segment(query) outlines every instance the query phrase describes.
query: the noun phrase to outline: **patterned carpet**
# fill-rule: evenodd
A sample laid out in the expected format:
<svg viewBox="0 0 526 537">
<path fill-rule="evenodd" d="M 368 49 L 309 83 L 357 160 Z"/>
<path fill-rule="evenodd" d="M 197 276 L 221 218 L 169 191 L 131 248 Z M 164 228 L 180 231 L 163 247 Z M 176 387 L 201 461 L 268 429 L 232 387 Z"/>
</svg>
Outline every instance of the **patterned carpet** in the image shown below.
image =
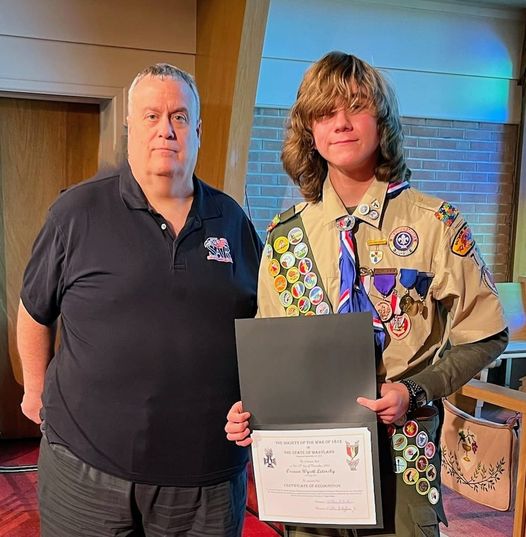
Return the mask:
<svg viewBox="0 0 526 537">
<path fill-rule="evenodd" d="M 0 537 L 39 537 L 39 526 L 36 496 L 37 471 L 12 473 L 0 472 Z M 449 528 L 442 528 L 442 537 L 448 537 L 511 537 L 513 513 L 503 513 L 478 505 L 463 498 L 447 489 L 444 493 L 445 508 L 450 522 Z M 0 441 L 0 468 L 35 464 L 38 454 L 38 441 L 32 440 Z M 275 537 L 279 535 L 272 529 L 248 512 L 242 537 Z"/>
</svg>

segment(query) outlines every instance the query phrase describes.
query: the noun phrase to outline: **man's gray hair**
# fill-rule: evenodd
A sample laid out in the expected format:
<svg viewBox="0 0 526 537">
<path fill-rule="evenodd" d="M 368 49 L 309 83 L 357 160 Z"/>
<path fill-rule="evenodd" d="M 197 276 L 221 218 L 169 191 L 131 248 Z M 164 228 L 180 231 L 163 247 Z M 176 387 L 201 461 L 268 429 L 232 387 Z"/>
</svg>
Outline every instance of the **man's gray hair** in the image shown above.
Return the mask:
<svg viewBox="0 0 526 537">
<path fill-rule="evenodd" d="M 132 82 L 128 91 L 128 113 L 130 112 L 132 105 L 132 97 L 134 89 L 143 78 L 148 77 L 158 78 L 162 80 L 166 78 L 185 82 L 190 88 L 195 97 L 197 117 L 196 120 L 198 120 L 200 116 L 200 98 L 194 77 L 189 73 L 170 64 L 166 63 L 158 63 L 149 66 L 137 74 Z"/>
</svg>

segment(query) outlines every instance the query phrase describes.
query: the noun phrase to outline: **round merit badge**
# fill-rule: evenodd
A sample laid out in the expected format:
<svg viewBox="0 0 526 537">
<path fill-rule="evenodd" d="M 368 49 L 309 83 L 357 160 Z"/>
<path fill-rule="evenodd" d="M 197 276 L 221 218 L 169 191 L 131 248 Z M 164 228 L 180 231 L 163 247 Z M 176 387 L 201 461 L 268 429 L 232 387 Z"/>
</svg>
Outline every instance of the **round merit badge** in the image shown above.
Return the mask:
<svg viewBox="0 0 526 537">
<path fill-rule="evenodd" d="M 423 478 L 420 478 L 416 484 L 416 488 L 417 492 L 421 495 L 427 495 L 430 490 L 430 484 L 428 480 L 426 478 L 422 477 Z"/>
<path fill-rule="evenodd" d="M 413 485 L 416 484 L 419 478 L 419 474 L 417 470 L 414 468 L 408 468 L 404 471 L 403 475 L 403 479 L 405 483 L 409 485 Z"/>
<path fill-rule="evenodd" d="M 419 451 L 417 447 L 413 445 L 408 445 L 404 451 L 403 454 L 404 458 L 409 462 L 413 461 L 417 458 Z"/>
<path fill-rule="evenodd" d="M 293 266 L 287 270 L 286 276 L 289 283 L 294 283 L 298 281 L 300 277 L 299 269 L 297 267 Z"/>
<path fill-rule="evenodd" d="M 413 438 L 417 433 L 419 428 L 417 422 L 413 420 L 410 420 L 405 423 L 403 427 L 403 431 L 406 436 L 410 438 Z"/>
<path fill-rule="evenodd" d="M 407 468 L 407 462 L 403 457 L 397 456 L 396 455 L 394 462 L 394 472 L 398 474 L 403 473 Z"/>
<path fill-rule="evenodd" d="M 437 475 L 437 471 L 435 465 L 431 464 L 429 464 L 426 470 L 426 477 L 429 481 L 433 481 L 436 479 Z"/>
<path fill-rule="evenodd" d="M 440 494 L 437 488 L 433 487 L 429 490 L 428 496 L 428 500 L 432 505 L 436 505 L 438 503 L 440 496 Z"/>
<path fill-rule="evenodd" d="M 390 250 L 395 254 L 399 256 L 407 256 L 413 253 L 417 249 L 419 241 L 418 236 L 412 228 L 405 226 L 397 228 L 391 232 L 388 242 Z"/>
<path fill-rule="evenodd" d="M 271 259 L 272 257 L 272 251 L 273 253 L 272 246 L 268 243 L 266 243 L 264 249 L 264 255 L 266 259 Z"/>
<path fill-rule="evenodd" d="M 428 441 L 428 436 L 426 432 L 424 431 L 420 431 L 417 436 L 416 439 L 416 445 L 420 448 L 424 448 Z"/>
<path fill-rule="evenodd" d="M 287 290 L 286 290 L 281 293 L 279 297 L 280 299 L 280 303 L 286 308 L 292 304 L 293 300 L 292 294 Z"/>
<path fill-rule="evenodd" d="M 428 466 L 428 460 L 425 456 L 421 455 L 417 459 L 415 463 L 415 467 L 421 472 L 425 472 Z"/>
<path fill-rule="evenodd" d="M 304 282 L 307 289 L 313 289 L 316 285 L 317 281 L 317 277 L 315 273 L 313 272 L 309 272 L 305 275 Z"/>
<path fill-rule="evenodd" d="M 299 315 L 299 311 L 297 306 L 293 305 L 290 305 L 286 310 L 286 314 L 288 317 L 297 316 Z"/>
<path fill-rule="evenodd" d="M 303 282 L 297 281 L 298 282 L 294 283 L 291 289 L 292 295 L 294 298 L 298 299 L 304 295 L 305 291 L 305 286 Z"/>
<path fill-rule="evenodd" d="M 312 260 L 309 258 L 304 258 L 299 261 L 298 266 L 299 270 L 302 275 L 304 275 L 310 272 L 312 268 Z"/>
<path fill-rule="evenodd" d="M 298 307 L 300 312 L 304 314 L 306 314 L 310 309 L 311 305 L 310 301 L 307 297 L 303 296 L 298 300 Z"/>
<path fill-rule="evenodd" d="M 326 315 L 330 313 L 330 309 L 329 305 L 325 302 L 320 302 L 316 307 L 316 315 Z"/>
<path fill-rule="evenodd" d="M 301 259 L 305 258 L 308 252 L 308 246 L 303 242 L 301 243 L 300 243 L 295 246 L 293 251 L 294 255 L 297 259 Z"/>
<path fill-rule="evenodd" d="M 317 305 L 321 303 L 323 299 L 323 292 L 322 290 L 318 285 L 310 290 L 309 297 L 310 300 L 313 305 Z"/>
<path fill-rule="evenodd" d="M 299 243 L 300 243 L 303 238 L 304 235 L 302 230 L 298 227 L 294 227 L 289 231 L 288 235 L 288 239 L 290 243 L 290 244 L 295 245 Z"/>
<path fill-rule="evenodd" d="M 272 277 L 276 277 L 279 273 L 281 268 L 278 260 L 274 258 L 270 260 L 268 267 L 269 272 Z"/>
<path fill-rule="evenodd" d="M 398 433 L 392 437 L 392 445 L 394 450 L 399 451 L 403 450 L 407 445 L 407 438 L 404 434 Z"/>
<path fill-rule="evenodd" d="M 294 256 L 292 252 L 286 252 L 281 255 L 280 260 L 281 265 L 286 269 L 288 269 L 295 265 L 295 260 Z"/>
<path fill-rule="evenodd" d="M 281 254 L 287 251 L 289 246 L 289 242 L 287 238 L 284 236 L 278 236 L 273 243 L 274 249 L 277 253 Z"/>
<path fill-rule="evenodd" d="M 434 443 L 430 441 L 426 445 L 424 449 L 424 453 L 425 455 L 428 459 L 432 459 L 434 456 L 436 452 L 436 447 Z"/>
<path fill-rule="evenodd" d="M 287 281 L 284 275 L 279 275 L 274 279 L 274 284 L 275 290 L 279 293 L 283 292 L 286 289 L 287 285 Z"/>
</svg>

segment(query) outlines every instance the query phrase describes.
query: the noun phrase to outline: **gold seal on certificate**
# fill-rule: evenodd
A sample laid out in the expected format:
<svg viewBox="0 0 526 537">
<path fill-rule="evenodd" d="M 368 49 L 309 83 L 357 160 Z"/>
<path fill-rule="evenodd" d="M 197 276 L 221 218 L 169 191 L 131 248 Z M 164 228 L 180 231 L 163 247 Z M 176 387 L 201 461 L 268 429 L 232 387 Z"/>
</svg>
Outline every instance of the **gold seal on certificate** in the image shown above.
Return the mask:
<svg viewBox="0 0 526 537">
<path fill-rule="evenodd" d="M 260 520 L 308 524 L 339 525 L 375 525 L 377 521 L 375 502 L 371 434 L 367 427 L 312 430 L 287 430 L 273 431 L 259 430 L 253 432 L 252 453 Z"/>
</svg>

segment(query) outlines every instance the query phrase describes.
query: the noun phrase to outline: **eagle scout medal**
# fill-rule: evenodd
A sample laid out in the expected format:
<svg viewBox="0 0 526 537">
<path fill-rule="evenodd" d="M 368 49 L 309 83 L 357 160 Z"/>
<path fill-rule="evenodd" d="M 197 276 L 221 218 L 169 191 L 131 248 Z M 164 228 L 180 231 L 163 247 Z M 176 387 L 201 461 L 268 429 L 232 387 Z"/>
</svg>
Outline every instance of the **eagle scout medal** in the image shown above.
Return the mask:
<svg viewBox="0 0 526 537">
<path fill-rule="evenodd" d="M 297 281 L 298 282 L 294 283 L 291 289 L 292 296 L 297 299 L 301 298 L 305 293 L 305 286 L 303 282 Z"/>
<path fill-rule="evenodd" d="M 273 277 L 276 277 L 279 273 L 281 269 L 280 265 L 277 259 L 274 258 L 270 260 L 268 267 L 269 274 Z"/>
<path fill-rule="evenodd" d="M 457 233 L 455 237 L 451 246 L 452 252 L 459 256 L 464 257 L 474 248 L 475 242 L 470 228 L 466 222 Z"/>
<path fill-rule="evenodd" d="M 286 308 L 291 305 L 293 301 L 293 297 L 291 293 L 287 290 L 284 290 L 279 296 L 280 301 L 281 305 L 285 307 Z"/>
<path fill-rule="evenodd" d="M 298 268 L 294 266 L 287 270 L 286 276 L 289 283 L 294 284 L 298 281 L 300 277 L 300 273 Z"/>
<path fill-rule="evenodd" d="M 307 289 L 312 289 L 316 286 L 317 282 L 317 276 L 314 272 L 310 272 L 305 275 L 304 282 Z"/>
<path fill-rule="evenodd" d="M 305 258 L 300 260 L 298 264 L 298 268 L 301 274 L 304 275 L 311 271 L 313 264 L 312 265 L 312 260 L 309 258 Z"/>
<path fill-rule="evenodd" d="M 298 308 L 300 312 L 300 313 L 305 314 L 309 311 L 311 307 L 311 303 L 309 299 L 307 297 L 303 296 L 298 300 Z"/>
<path fill-rule="evenodd" d="M 411 322 L 409 316 L 404 313 L 398 316 L 394 316 L 389 323 L 388 327 L 392 338 L 396 340 L 400 340 L 405 338 L 408 334 L 410 330 L 411 326 Z"/>
<path fill-rule="evenodd" d="M 275 239 L 275 240 L 273 245 L 274 249 L 278 254 L 282 254 L 287 251 L 289 246 L 289 242 L 287 238 L 284 236 L 280 236 Z"/>
<path fill-rule="evenodd" d="M 280 260 L 280 264 L 281 264 L 283 268 L 288 269 L 295 265 L 295 260 L 294 256 L 292 252 L 286 252 L 281 255 Z"/>
<path fill-rule="evenodd" d="M 295 246 L 293 251 L 295 258 L 300 259 L 302 259 L 306 257 L 308 253 L 308 246 L 303 242 L 301 243 L 300 243 Z"/>
<path fill-rule="evenodd" d="M 429 492 L 431 487 L 429 482 L 425 477 L 421 477 L 416 484 L 416 489 L 419 494 L 423 496 L 427 495 Z"/>
<path fill-rule="evenodd" d="M 382 322 L 387 322 L 391 319 L 393 315 L 393 311 L 389 302 L 383 300 L 376 303 L 375 307 Z"/>
<path fill-rule="evenodd" d="M 329 305 L 325 302 L 320 302 L 316 307 L 316 315 L 326 315 L 330 313 L 330 309 Z"/>
<path fill-rule="evenodd" d="M 429 502 L 433 505 L 435 505 L 439 502 L 440 494 L 437 488 L 433 487 L 429 489 L 428 498 Z"/>
<path fill-rule="evenodd" d="M 294 228 L 290 230 L 287 237 L 291 245 L 296 245 L 300 243 L 302 241 L 304 234 L 301 228 L 297 227 L 294 227 Z"/>
<path fill-rule="evenodd" d="M 279 293 L 281 293 L 286 289 L 287 285 L 287 281 L 284 275 L 278 275 L 274 280 L 274 286 L 275 290 Z"/>
<path fill-rule="evenodd" d="M 396 255 L 404 257 L 412 254 L 417 249 L 419 242 L 418 236 L 414 229 L 406 226 L 402 226 L 393 230 L 389 237 L 389 242 L 388 242 L 390 250 Z"/>
</svg>

